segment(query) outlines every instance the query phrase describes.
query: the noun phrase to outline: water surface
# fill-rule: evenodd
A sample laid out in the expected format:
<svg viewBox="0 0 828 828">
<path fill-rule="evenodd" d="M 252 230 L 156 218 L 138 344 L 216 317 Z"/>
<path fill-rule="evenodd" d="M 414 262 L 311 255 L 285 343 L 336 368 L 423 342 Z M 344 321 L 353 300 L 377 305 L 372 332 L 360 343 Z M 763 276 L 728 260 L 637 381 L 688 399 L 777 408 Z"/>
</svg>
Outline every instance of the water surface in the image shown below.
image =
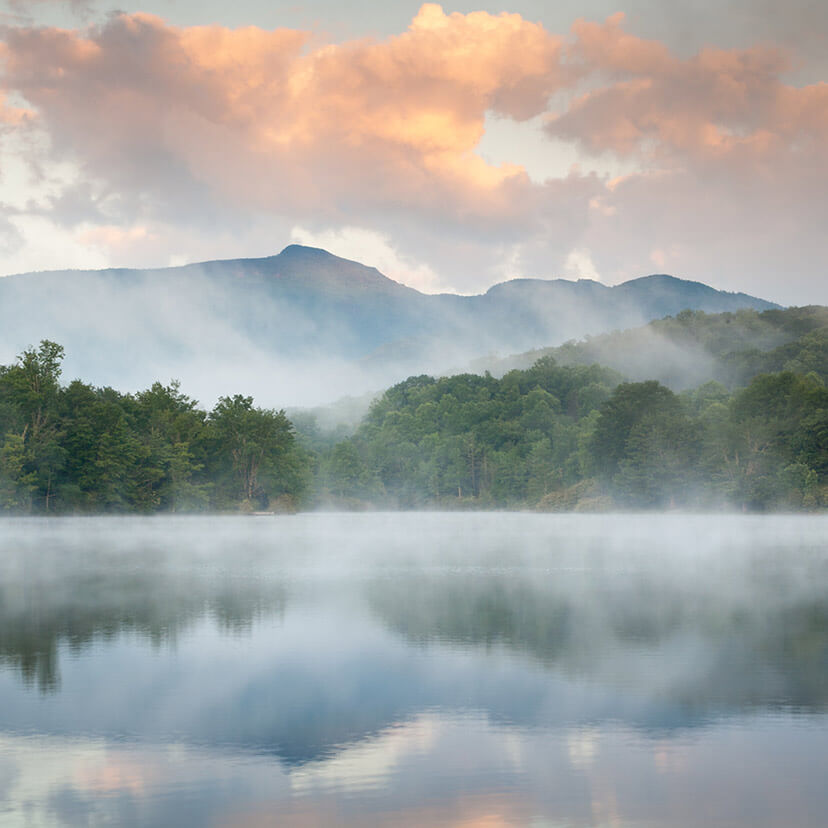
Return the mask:
<svg viewBox="0 0 828 828">
<path fill-rule="evenodd" d="M 377 514 L 230 518 L 12 519 L 0 524 L 0 823 L 14 825 L 230 825 L 824 826 L 828 818 L 825 766 L 828 744 L 828 520 L 822 517 L 570 516 L 515 514 Z"/>
</svg>

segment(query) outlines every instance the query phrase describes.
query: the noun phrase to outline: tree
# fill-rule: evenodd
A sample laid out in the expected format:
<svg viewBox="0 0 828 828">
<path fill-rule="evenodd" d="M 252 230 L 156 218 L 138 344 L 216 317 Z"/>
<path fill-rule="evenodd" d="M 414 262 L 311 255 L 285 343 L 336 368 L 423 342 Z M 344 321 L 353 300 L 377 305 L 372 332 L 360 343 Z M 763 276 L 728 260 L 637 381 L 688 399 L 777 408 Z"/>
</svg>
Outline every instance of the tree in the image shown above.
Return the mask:
<svg viewBox="0 0 828 828">
<path fill-rule="evenodd" d="M 145 450 L 142 472 L 146 485 L 150 487 L 149 497 L 157 500 L 158 507 L 174 511 L 205 508 L 208 504 L 210 487 L 201 474 L 205 466 L 207 445 L 206 415 L 196 407 L 196 402 L 181 392 L 179 383 L 173 380 L 168 386 L 155 382 L 151 388 L 136 395 L 132 413 Z"/>
<path fill-rule="evenodd" d="M 626 442 L 624 456 L 613 479 L 614 486 L 623 499 L 640 506 L 655 507 L 668 505 L 673 506 L 687 497 L 695 482 L 700 448 L 699 427 L 682 413 L 646 413 L 632 429 Z"/>
<path fill-rule="evenodd" d="M 231 490 L 246 503 L 266 504 L 269 497 L 287 491 L 292 494 L 299 492 L 288 491 L 298 485 L 296 480 L 289 481 L 284 473 L 289 472 L 295 477 L 296 458 L 290 456 L 294 445 L 292 426 L 284 412 L 254 407 L 252 398 L 239 395 L 231 397 L 221 397 L 209 416 L 209 422 L 213 435 L 214 451 L 219 462 L 220 470 L 229 473 Z"/>
<path fill-rule="evenodd" d="M 534 503 L 561 485 L 561 470 L 555 464 L 555 458 L 551 442 L 547 436 L 533 444 L 527 459 L 527 498 Z"/>
<path fill-rule="evenodd" d="M 786 372 L 757 376 L 748 387 L 734 397 L 730 410 L 728 440 L 721 461 L 731 481 L 732 495 L 746 507 L 763 510 L 776 504 L 813 498 L 813 492 L 824 480 L 828 450 L 828 392 L 817 374 L 802 375 Z M 779 474 L 793 464 L 795 471 Z"/>
<path fill-rule="evenodd" d="M 57 412 L 60 388 L 59 381 L 64 350 L 59 344 L 44 339 L 38 347 L 24 350 L 19 356 L 16 364 L 3 369 L 0 375 L 0 411 L 3 415 L 6 436 L 13 433 L 21 438 L 23 447 L 21 476 L 26 476 L 33 497 L 38 499 L 46 511 L 50 511 L 56 480 L 65 456 L 60 448 Z"/>
<path fill-rule="evenodd" d="M 675 394 L 655 380 L 638 383 L 622 383 L 615 390 L 610 398 L 601 407 L 592 437 L 591 450 L 596 468 L 609 478 L 616 474 L 625 455 L 628 440 L 633 430 L 645 416 L 677 414 L 681 405 Z"/>
<path fill-rule="evenodd" d="M 327 461 L 327 474 L 328 486 L 332 492 L 340 497 L 349 496 L 362 496 L 370 494 L 369 478 L 367 470 L 354 443 L 350 439 L 339 443 L 334 446 Z"/>
<path fill-rule="evenodd" d="M 36 487 L 35 483 L 36 475 L 32 473 L 25 474 L 25 466 L 26 454 L 23 438 L 19 435 L 13 434 L 7 434 L 4 443 L 0 449 L 0 510 L 9 511 L 28 511 L 31 506 L 31 496 Z"/>
<path fill-rule="evenodd" d="M 688 494 L 697 473 L 700 448 L 700 427 L 686 415 L 677 396 L 656 381 L 620 384 L 611 397 L 601 408 L 591 440 L 591 451 L 595 468 L 611 484 L 622 499 L 640 506 L 673 505 Z"/>
</svg>

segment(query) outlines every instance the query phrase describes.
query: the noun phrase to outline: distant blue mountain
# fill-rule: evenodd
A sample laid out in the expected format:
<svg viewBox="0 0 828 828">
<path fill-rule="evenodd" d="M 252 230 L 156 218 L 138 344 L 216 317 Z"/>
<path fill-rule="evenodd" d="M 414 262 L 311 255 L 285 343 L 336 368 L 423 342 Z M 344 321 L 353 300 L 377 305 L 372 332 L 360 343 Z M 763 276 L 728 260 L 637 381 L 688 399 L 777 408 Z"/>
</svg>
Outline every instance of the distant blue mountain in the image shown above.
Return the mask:
<svg viewBox="0 0 828 828">
<path fill-rule="evenodd" d="M 319 401 L 339 394 L 377 388 L 417 371 L 438 371 L 488 353 L 507 354 L 644 323 L 686 309 L 714 312 L 778 307 L 772 303 L 744 294 L 718 291 L 706 285 L 663 275 L 646 276 L 611 288 L 594 281 L 519 279 L 496 285 L 480 296 L 426 295 L 385 277 L 380 271 L 315 248 L 292 245 L 273 257 L 206 262 L 171 268 L 138 270 L 63 271 L 23 274 L 0 279 L 0 361 L 9 362 L 19 350 L 46 337 L 62 343 L 67 351 L 67 374 L 122 388 L 139 387 L 156 378 L 178 376 L 186 389 L 204 399 L 233 391 L 246 391 L 282 404 Z"/>
</svg>

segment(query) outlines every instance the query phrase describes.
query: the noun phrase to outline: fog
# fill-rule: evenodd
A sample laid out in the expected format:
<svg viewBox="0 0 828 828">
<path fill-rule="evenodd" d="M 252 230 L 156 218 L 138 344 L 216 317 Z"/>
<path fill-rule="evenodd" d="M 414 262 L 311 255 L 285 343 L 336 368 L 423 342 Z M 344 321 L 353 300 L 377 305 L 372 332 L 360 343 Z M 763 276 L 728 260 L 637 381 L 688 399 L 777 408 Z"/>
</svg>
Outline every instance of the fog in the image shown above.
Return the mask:
<svg viewBox="0 0 828 828">
<path fill-rule="evenodd" d="M 313 248 L 290 246 L 276 257 L 207 263 L 155 270 L 68 271 L 12 276 L 0 280 L 0 364 L 10 364 L 23 349 L 49 338 L 66 349 L 64 377 L 133 392 L 159 381 L 180 380 L 184 392 L 211 408 L 219 396 L 239 393 L 254 397 L 261 406 L 318 406 L 342 397 L 375 393 L 416 373 L 442 374 L 487 354 L 507 354 L 637 325 L 689 307 L 716 310 L 772 306 L 750 296 L 718 292 L 699 284 L 663 277 L 635 280 L 613 289 L 589 280 L 518 280 L 496 285 L 480 296 L 426 295 L 385 278 L 378 271 Z"/>
<path fill-rule="evenodd" d="M 818 770 L 826 745 L 825 643 L 828 631 L 828 519 L 821 517 L 614 515 L 473 514 L 315 514 L 254 518 L 99 518 L 5 519 L 0 525 L 0 790 L 11 815 L 36 814 L 49 825 L 97 820 L 130 825 L 193 823 L 219 814 L 227 824 L 282 822 L 445 824 L 496 812 L 510 824 L 528 824 L 541 817 L 575 825 L 594 825 L 595 808 L 615 808 L 617 819 L 693 825 L 699 791 L 712 807 L 709 824 L 817 824 L 827 804 Z M 762 804 L 762 817 L 742 823 L 746 799 Z"/>
<path fill-rule="evenodd" d="M 505 357 L 490 356 L 476 359 L 468 367 L 476 373 L 488 371 L 498 378 L 513 369 L 525 370 L 543 356 L 551 356 L 561 364 L 600 364 L 615 370 L 630 381 L 656 380 L 676 391 L 694 388 L 712 380 L 720 382 L 727 379 L 717 358 L 698 342 L 677 343 L 650 327 L 591 338 L 557 348 L 544 348 Z"/>
<path fill-rule="evenodd" d="M 254 396 L 258 404 L 268 406 L 311 405 L 379 387 L 382 379 L 368 376 L 348 354 L 348 331 L 335 329 L 292 308 L 252 301 L 244 307 L 244 323 L 236 317 L 239 310 L 229 305 L 227 292 L 195 268 L 183 279 L 159 279 L 153 283 L 137 274 L 130 279 L 104 273 L 65 274 L 42 277 L 36 309 L 28 285 L 21 279 L 4 279 L 4 324 L 0 339 L 0 363 L 9 365 L 24 348 L 49 338 L 65 347 L 64 380 L 80 379 L 97 386 L 110 386 L 124 392 L 146 389 L 155 381 L 179 380 L 185 393 L 211 408 L 219 396 L 238 393 Z M 341 350 L 330 351 L 331 341 L 341 342 Z"/>
<path fill-rule="evenodd" d="M 784 346 L 803 336 L 822 329 L 828 319 L 825 307 L 812 306 L 807 308 L 790 309 L 782 325 L 782 316 L 761 315 L 748 311 L 717 316 L 681 313 L 678 317 L 656 320 L 638 328 L 614 331 L 567 342 L 561 346 L 544 348 L 504 357 L 491 355 L 474 360 L 464 368 L 480 374 L 486 370 L 499 377 L 514 369 L 525 370 L 540 358 L 550 356 L 562 365 L 584 365 L 599 364 L 614 369 L 630 381 L 656 380 L 676 391 L 692 389 L 711 381 L 719 382 L 731 389 L 746 384 L 762 364 L 762 357 L 768 359 L 764 369 L 784 370 L 790 364 L 791 354 L 786 354 Z M 794 364 L 792 369 L 802 373 L 806 371 L 801 364 Z"/>
<path fill-rule="evenodd" d="M 827 518 L 788 517 L 475 515 L 308 515 L 275 518 L 13 519 L 0 522 L 3 549 L 0 653 L 25 681 L 48 693 L 60 689 L 61 654 L 133 637 L 163 648 L 203 626 L 218 625 L 218 633 L 253 635 L 256 626 L 291 625 L 291 617 L 345 614 L 361 662 L 369 653 L 368 643 L 463 652 L 470 665 L 494 652 L 522 671 L 542 669 L 677 704 L 692 697 L 698 710 L 772 703 L 779 699 L 821 710 L 828 698 L 818 677 L 821 666 L 793 644 L 828 627 L 828 560 L 823 549 Z M 318 616 L 305 642 L 318 658 Z M 392 695 L 400 689 L 396 680 L 375 690 Z M 520 712 L 497 711 L 506 718 L 529 715 L 530 705 Z M 290 636 L 293 647 L 305 637 L 299 625 Z M 452 682 L 438 692 L 467 693 Z M 659 670 L 641 670 L 641 663 L 656 659 Z M 753 667 L 763 670 L 763 685 L 757 689 Z M 351 645 L 329 643 L 342 657 Z"/>
</svg>

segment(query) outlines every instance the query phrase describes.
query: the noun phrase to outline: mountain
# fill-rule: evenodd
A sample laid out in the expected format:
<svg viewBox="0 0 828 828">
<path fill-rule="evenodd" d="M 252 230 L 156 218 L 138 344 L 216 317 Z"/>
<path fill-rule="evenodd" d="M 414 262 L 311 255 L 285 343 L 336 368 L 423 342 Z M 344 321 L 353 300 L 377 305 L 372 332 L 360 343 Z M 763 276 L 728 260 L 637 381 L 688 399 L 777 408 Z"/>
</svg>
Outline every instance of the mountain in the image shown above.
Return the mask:
<svg viewBox="0 0 828 828">
<path fill-rule="evenodd" d="M 381 387 L 416 372 L 438 372 L 486 353 L 512 353 L 636 325 L 689 308 L 713 312 L 773 308 L 773 304 L 749 295 L 728 293 L 666 275 L 647 276 L 611 288 L 593 281 L 519 279 L 496 285 L 480 296 L 426 295 L 389 279 L 377 270 L 318 249 L 292 245 L 273 257 L 208 262 L 164 269 L 75 271 L 21 274 L 0 279 L 0 362 L 8 364 L 21 349 L 48 337 L 67 348 L 66 379 L 78 376 L 124 389 L 142 387 L 159 377 L 178 377 L 186 391 L 210 403 L 220 393 L 244 392 L 267 404 L 309 404 Z"/>
<path fill-rule="evenodd" d="M 637 325 L 688 309 L 713 312 L 732 311 L 742 308 L 769 309 L 777 305 L 742 293 L 725 293 L 700 283 L 678 279 L 667 275 L 652 275 L 610 287 L 591 280 L 562 280 L 518 279 L 492 286 L 484 295 L 475 297 L 438 297 L 444 301 L 465 302 L 479 321 L 487 327 L 496 340 L 498 350 L 507 342 L 542 342 L 547 345 L 554 345 L 571 339 Z"/>
</svg>

